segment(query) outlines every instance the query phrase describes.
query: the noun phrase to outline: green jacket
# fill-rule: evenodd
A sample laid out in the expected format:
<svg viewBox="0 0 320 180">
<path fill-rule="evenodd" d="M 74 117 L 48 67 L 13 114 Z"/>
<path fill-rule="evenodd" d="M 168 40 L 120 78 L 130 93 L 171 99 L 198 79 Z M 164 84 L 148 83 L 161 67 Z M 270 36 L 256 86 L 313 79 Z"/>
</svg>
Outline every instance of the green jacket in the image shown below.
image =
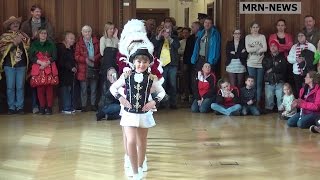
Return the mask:
<svg viewBox="0 0 320 180">
<path fill-rule="evenodd" d="M 51 58 L 50 60 L 51 62 L 56 61 L 57 57 L 57 50 L 55 45 L 52 41 L 48 40 L 44 42 L 41 42 L 38 40 L 31 42 L 31 48 L 30 46 L 29 52 L 30 58 L 29 58 L 32 63 L 36 63 L 37 62 L 37 58 L 36 56 L 38 52 L 45 52 L 49 53 L 49 54 Z"/>
</svg>

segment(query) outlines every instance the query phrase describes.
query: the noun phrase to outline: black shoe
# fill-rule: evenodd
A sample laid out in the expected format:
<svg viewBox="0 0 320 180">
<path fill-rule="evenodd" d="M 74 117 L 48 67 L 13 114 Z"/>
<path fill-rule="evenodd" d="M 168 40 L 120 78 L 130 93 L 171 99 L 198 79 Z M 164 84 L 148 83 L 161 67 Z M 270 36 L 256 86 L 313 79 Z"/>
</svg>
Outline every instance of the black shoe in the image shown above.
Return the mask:
<svg viewBox="0 0 320 180">
<path fill-rule="evenodd" d="M 172 110 L 178 109 L 176 105 L 170 105 L 170 109 L 174 109 Z"/>
<path fill-rule="evenodd" d="M 81 110 L 81 112 L 87 112 L 87 108 L 86 107 L 82 107 Z"/>
<path fill-rule="evenodd" d="M 46 115 L 52 115 L 52 108 L 47 108 L 46 111 Z"/>
<path fill-rule="evenodd" d="M 41 108 L 40 106 L 39 112 L 40 113 L 38 114 L 45 115 L 45 108 Z"/>
<path fill-rule="evenodd" d="M 18 111 L 17 109 L 17 114 L 22 115 L 24 115 L 25 114 L 23 109 L 19 109 Z"/>
<path fill-rule="evenodd" d="M 217 111 L 214 113 L 217 115 L 225 115 Z"/>
<path fill-rule="evenodd" d="M 91 111 L 97 111 L 97 107 L 95 105 L 91 105 Z"/>
<path fill-rule="evenodd" d="M 240 116 L 240 112 L 238 111 L 234 111 L 236 112 L 232 112 L 231 115 L 232 116 Z"/>
<path fill-rule="evenodd" d="M 16 111 L 11 109 L 8 109 L 8 115 L 12 115 L 16 113 Z"/>
<path fill-rule="evenodd" d="M 309 132 L 316 133 L 320 133 L 314 129 L 317 127 L 315 125 L 311 125 L 313 126 L 310 126 L 309 130 L 311 131 Z"/>
<path fill-rule="evenodd" d="M 99 121 L 101 121 L 104 117 L 105 119 L 105 114 L 101 112 L 98 112 L 96 115 L 96 120 Z"/>
</svg>

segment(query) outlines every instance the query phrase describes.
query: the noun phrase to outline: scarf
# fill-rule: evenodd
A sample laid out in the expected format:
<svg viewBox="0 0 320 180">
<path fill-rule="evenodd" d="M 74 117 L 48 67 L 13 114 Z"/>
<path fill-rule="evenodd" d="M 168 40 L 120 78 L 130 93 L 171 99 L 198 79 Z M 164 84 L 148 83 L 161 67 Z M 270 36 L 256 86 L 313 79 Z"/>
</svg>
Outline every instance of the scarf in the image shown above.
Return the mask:
<svg viewBox="0 0 320 180">
<path fill-rule="evenodd" d="M 90 58 L 94 58 L 94 48 L 92 40 L 92 38 L 90 38 L 90 40 L 86 42 L 84 39 L 84 43 L 85 43 L 88 53 L 88 57 Z"/>
</svg>

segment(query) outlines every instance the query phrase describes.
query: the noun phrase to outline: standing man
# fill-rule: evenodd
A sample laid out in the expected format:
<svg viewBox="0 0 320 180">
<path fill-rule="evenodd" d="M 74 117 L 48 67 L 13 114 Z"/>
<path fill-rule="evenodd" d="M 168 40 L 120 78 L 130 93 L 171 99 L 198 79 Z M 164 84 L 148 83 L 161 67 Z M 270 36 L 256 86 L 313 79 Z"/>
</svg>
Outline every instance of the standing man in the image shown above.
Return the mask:
<svg viewBox="0 0 320 180">
<path fill-rule="evenodd" d="M 198 31 L 199 33 L 200 27 L 201 25 L 199 21 L 197 21 L 192 23 L 191 28 L 192 34 L 187 38 L 186 43 L 186 44 L 183 56 L 184 71 L 185 83 L 185 96 L 189 98 L 189 102 L 192 102 L 192 86 L 191 84 L 194 79 L 193 77 L 194 77 L 196 73 L 193 68 L 191 61 L 191 58 L 193 53 L 194 47 L 197 37 Z"/>
<path fill-rule="evenodd" d="M 315 20 L 313 16 L 309 15 L 308 15 L 304 17 L 304 22 L 305 28 L 304 26 L 303 31 L 306 36 L 307 41 L 311 43 L 316 47 L 317 47 L 317 44 L 320 39 L 320 31 L 315 26 Z"/>
<path fill-rule="evenodd" d="M 3 24 L 4 29 L 7 31 L 0 36 L 0 73 L 4 71 L 6 78 L 7 92 L 8 114 L 13 114 L 17 113 L 20 114 L 24 114 L 24 89 L 26 73 L 27 67 L 29 62 L 28 55 L 28 51 L 30 44 L 30 40 L 28 36 L 24 33 L 19 30 L 20 25 L 21 21 L 21 16 L 19 19 L 13 16 L 6 20 Z M 0 77 L 1 80 L 1 74 Z"/>
<path fill-rule="evenodd" d="M 193 53 L 191 60 L 192 64 L 195 64 L 197 70 L 201 70 L 201 65 L 207 62 L 209 63 L 214 71 L 214 73 L 217 69 L 216 66 L 218 61 L 220 57 L 221 39 L 220 34 L 216 27 L 214 26 L 213 25 L 213 21 L 210 17 L 204 19 L 204 29 L 199 32 L 198 33 Z"/>
<path fill-rule="evenodd" d="M 207 17 L 208 19 L 208 15 L 203 13 L 198 13 L 198 20 L 200 23 L 200 30 L 203 30 L 204 28 L 204 22 Z"/>
<path fill-rule="evenodd" d="M 155 56 L 159 58 L 162 64 L 163 68 L 163 76 L 165 80 L 164 85 L 163 83 L 164 88 L 168 94 L 169 96 L 169 104 L 171 109 L 176 109 L 177 107 L 176 97 L 177 91 L 177 86 L 176 82 L 177 70 L 179 59 L 178 50 L 180 46 L 180 43 L 178 37 L 172 33 L 173 28 L 172 23 L 173 22 L 168 21 L 164 23 L 164 27 L 159 33 L 156 37 L 155 44 L 154 42 L 155 48 Z"/>
<path fill-rule="evenodd" d="M 30 10 L 32 17 L 28 20 L 24 21 L 21 26 L 21 31 L 27 34 L 31 39 L 31 41 L 35 40 L 37 33 L 38 29 L 46 29 L 48 34 L 48 39 L 52 41 L 54 41 L 54 38 L 53 29 L 51 25 L 45 17 L 41 16 L 42 14 L 42 10 L 40 6 L 38 5 L 33 5 Z"/>
</svg>

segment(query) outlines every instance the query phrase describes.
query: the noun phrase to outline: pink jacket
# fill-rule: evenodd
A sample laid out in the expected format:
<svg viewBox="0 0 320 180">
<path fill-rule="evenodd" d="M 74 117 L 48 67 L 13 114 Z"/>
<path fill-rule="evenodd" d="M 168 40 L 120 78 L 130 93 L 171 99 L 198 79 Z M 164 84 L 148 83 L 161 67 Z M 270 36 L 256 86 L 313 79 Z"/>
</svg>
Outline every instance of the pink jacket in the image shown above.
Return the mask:
<svg viewBox="0 0 320 180">
<path fill-rule="evenodd" d="M 280 44 L 279 52 L 283 52 L 285 56 L 286 57 L 287 57 L 290 50 L 293 45 L 293 40 L 291 35 L 287 33 L 285 33 L 285 42 L 287 43 L 283 44 Z M 270 44 L 271 40 L 278 40 L 277 38 L 277 34 L 271 34 L 269 37 L 268 44 Z"/>
<path fill-rule="evenodd" d="M 316 84 L 312 90 L 304 99 L 305 100 L 302 100 L 301 101 L 299 105 L 302 110 L 303 108 L 303 114 L 307 114 L 314 113 L 320 114 L 320 88 L 318 84 Z M 302 99 L 305 89 L 304 87 L 300 89 L 300 91 L 299 95 L 300 99 Z"/>
</svg>

